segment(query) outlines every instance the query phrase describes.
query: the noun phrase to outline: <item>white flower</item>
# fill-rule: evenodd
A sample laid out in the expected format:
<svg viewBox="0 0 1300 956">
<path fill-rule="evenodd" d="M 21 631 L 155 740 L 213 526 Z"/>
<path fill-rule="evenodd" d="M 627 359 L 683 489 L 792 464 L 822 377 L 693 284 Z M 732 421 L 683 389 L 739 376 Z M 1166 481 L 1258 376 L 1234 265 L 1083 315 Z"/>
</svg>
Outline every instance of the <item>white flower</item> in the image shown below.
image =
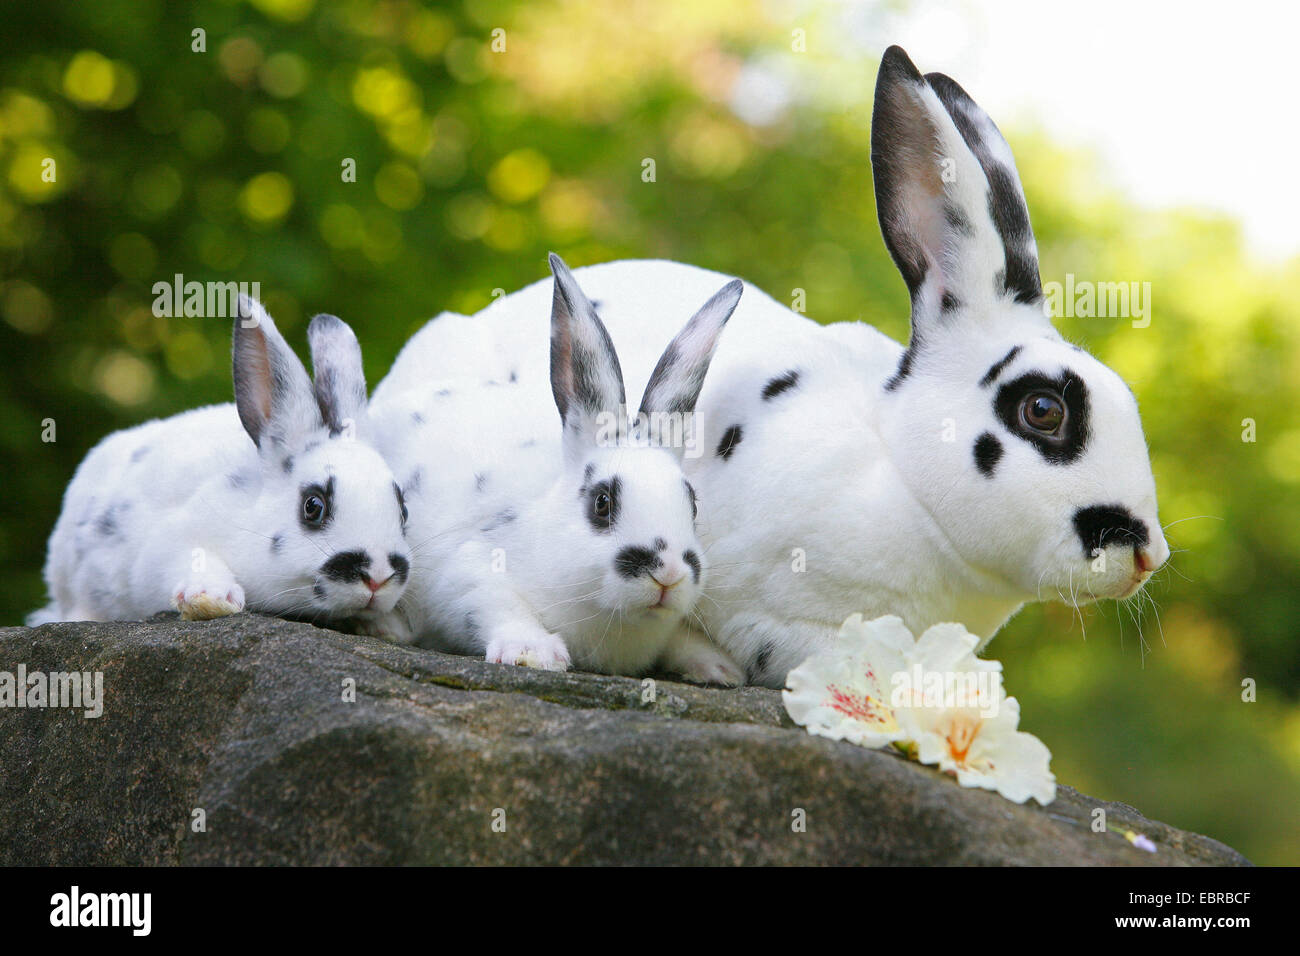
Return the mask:
<svg viewBox="0 0 1300 956">
<path fill-rule="evenodd" d="M 1018 731 L 1019 703 L 1014 697 L 1003 698 L 992 717 L 974 707 L 902 707 L 895 713 L 905 737 L 916 744 L 919 762 L 938 765 L 941 770 L 955 774 L 960 785 L 997 791 L 1012 802 L 1023 803 L 1032 797 L 1045 806 L 1055 798 L 1055 779 L 1049 768 L 1051 753 L 1042 742 L 1029 733 Z"/>
<path fill-rule="evenodd" d="M 1036 737 L 1018 730 L 1019 704 L 1002 687 L 1001 663 L 975 657 L 979 639 L 955 623 L 933 625 L 917 640 L 896 615 L 865 622 L 860 614 L 846 620 L 832 649 L 813 656 L 789 673 L 783 699 L 792 719 L 813 734 L 875 748 L 891 745 L 956 776 L 960 785 L 995 790 L 1019 804 L 1032 797 L 1045 805 L 1055 797 L 1055 780 L 1049 769 L 1050 752 Z"/>
<path fill-rule="evenodd" d="M 828 651 L 812 656 L 789 673 L 783 697 L 786 708 L 792 719 L 813 734 L 879 749 L 901 738 L 901 734 L 891 703 L 891 676 L 905 668 L 907 654 L 913 650 L 915 641 L 899 617 L 883 617 L 864 624 L 861 614 L 855 614 L 844 622 L 834 646 Z"/>
</svg>

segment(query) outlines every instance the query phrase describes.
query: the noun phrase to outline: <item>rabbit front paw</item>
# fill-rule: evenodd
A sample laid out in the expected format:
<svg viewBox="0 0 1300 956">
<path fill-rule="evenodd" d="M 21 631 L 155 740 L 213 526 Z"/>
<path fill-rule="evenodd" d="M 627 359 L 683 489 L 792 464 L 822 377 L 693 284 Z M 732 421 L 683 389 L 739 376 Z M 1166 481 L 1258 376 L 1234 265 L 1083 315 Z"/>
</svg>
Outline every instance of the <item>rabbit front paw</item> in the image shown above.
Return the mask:
<svg viewBox="0 0 1300 956">
<path fill-rule="evenodd" d="M 732 687 L 745 685 L 747 677 L 746 672 L 725 652 L 705 638 L 690 632 L 679 634 L 667 649 L 661 662 L 665 670 L 680 675 L 687 683 L 710 684 Z"/>
<path fill-rule="evenodd" d="M 173 607 L 180 612 L 182 619 L 193 621 L 213 619 L 238 613 L 245 608 L 245 591 L 232 577 L 210 577 L 204 578 L 192 578 L 177 585 L 172 598 Z"/>
<path fill-rule="evenodd" d="M 485 659 L 490 662 L 503 663 L 555 671 L 566 671 L 570 665 L 570 655 L 562 639 L 545 631 L 540 631 L 535 634 L 502 636 L 489 641 L 486 647 Z"/>
</svg>

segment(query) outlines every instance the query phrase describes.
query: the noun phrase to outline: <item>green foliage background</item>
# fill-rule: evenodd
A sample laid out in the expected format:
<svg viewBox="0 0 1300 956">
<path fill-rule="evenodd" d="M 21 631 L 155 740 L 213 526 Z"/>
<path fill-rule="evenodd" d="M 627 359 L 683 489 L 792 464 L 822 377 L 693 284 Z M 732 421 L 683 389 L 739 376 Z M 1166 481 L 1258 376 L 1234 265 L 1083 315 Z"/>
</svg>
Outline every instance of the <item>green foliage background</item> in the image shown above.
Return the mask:
<svg viewBox="0 0 1300 956">
<path fill-rule="evenodd" d="M 0 622 L 13 623 L 42 602 L 42 551 L 67 482 L 84 452 L 110 430 L 230 396 L 226 320 L 154 317 L 152 285 L 180 273 L 188 280 L 260 281 L 265 302 L 290 340 L 300 345 L 309 315 L 329 310 L 358 328 L 373 385 L 414 330 L 442 308 L 467 312 L 546 274 L 545 251 L 556 248 L 574 266 L 621 257 L 671 257 L 748 278 L 780 299 L 805 288 L 808 312 L 822 322 L 863 319 L 901 339 L 907 336 L 907 297 L 878 237 L 868 160 L 870 98 L 878 52 L 848 48 L 830 18 L 811 11 L 792 24 L 750 2 L 468 1 L 434 8 L 403 0 L 203 0 L 187 5 L 151 0 L 9 5 L 0 63 L 0 435 L 6 471 L 0 518 Z M 1060 780 L 1233 844 L 1259 862 L 1300 863 L 1300 649 L 1295 603 L 1300 577 L 1300 304 L 1300 263 L 1268 268 L 1248 260 L 1234 222 L 1186 211 L 1146 211 L 1110 188 L 1097 158 L 1063 151 L 1033 130 L 1008 129 L 1030 200 L 1046 280 L 1151 281 L 1155 308 L 1149 329 L 1110 319 L 1063 319 L 1062 330 L 1118 369 L 1132 384 L 1141 404 L 1175 560 L 1148 589 L 1156 601 L 1072 611 L 1059 604 L 1027 608 L 993 643 L 1030 729 L 1049 743 Z M 738 72 L 753 67 L 786 77 L 795 99 L 767 126 L 743 123 L 727 102 Z M 1242 703 L 1242 679 L 1257 681 L 1258 702 Z M 656 159 L 657 182 L 641 181 L 644 158 Z M 357 182 L 342 181 L 343 159 L 356 160 Z M 1242 441 L 1244 418 L 1256 421 L 1257 441 Z M 57 442 L 42 442 L 44 420 L 56 422 Z M 206 51 L 192 50 L 194 28 L 206 30 Z M 56 181 L 41 179 L 44 159 L 55 159 Z M 505 52 L 491 49 L 495 28 L 505 29 Z M 805 30 L 806 52 L 793 50 L 793 29 Z"/>
</svg>

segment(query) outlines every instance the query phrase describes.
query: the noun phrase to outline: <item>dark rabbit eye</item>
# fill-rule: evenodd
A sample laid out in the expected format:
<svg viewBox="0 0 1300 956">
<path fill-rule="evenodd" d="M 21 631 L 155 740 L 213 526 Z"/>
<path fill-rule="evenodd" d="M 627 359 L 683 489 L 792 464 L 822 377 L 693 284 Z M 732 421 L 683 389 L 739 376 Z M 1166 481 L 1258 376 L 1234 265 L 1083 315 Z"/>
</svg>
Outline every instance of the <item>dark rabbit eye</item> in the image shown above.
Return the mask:
<svg viewBox="0 0 1300 956">
<path fill-rule="evenodd" d="M 618 477 L 613 477 L 607 481 L 603 481 L 589 488 L 584 486 L 583 492 L 587 497 L 586 516 L 589 525 L 595 530 L 602 533 L 610 531 L 618 519 L 620 481 Z"/>
<path fill-rule="evenodd" d="M 1059 396 L 1049 392 L 1035 392 L 1026 397 L 1021 404 L 1021 418 L 1025 425 L 1043 434 L 1054 434 L 1060 429 L 1066 418 L 1065 405 Z"/>
<path fill-rule="evenodd" d="M 309 524 L 318 526 L 324 521 L 327 511 L 326 504 L 322 496 L 313 493 L 304 496 L 302 502 L 302 517 Z"/>
</svg>

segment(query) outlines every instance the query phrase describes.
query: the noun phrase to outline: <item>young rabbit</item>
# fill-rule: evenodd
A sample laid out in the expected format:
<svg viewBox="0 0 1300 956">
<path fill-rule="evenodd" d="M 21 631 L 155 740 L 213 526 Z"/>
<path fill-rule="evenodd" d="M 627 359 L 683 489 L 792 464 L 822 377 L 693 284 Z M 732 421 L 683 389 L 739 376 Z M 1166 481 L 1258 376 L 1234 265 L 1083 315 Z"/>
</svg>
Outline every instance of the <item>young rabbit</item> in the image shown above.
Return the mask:
<svg viewBox="0 0 1300 956">
<path fill-rule="evenodd" d="M 700 534 L 715 567 L 708 600 L 699 606 L 697 623 L 761 684 L 781 686 L 789 669 L 830 642 L 849 613 L 898 614 L 917 633 L 937 622 L 958 621 L 988 640 L 1025 602 L 1058 598 L 1071 604 L 1134 595 L 1170 554 L 1157 515 L 1156 494 L 1136 401 L 1118 375 L 1056 333 L 1046 315 L 1029 215 L 1010 149 L 990 118 L 946 75 L 921 76 L 902 50 L 892 46 L 881 61 L 872 124 L 872 159 L 880 228 L 912 296 L 912 336 L 906 350 L 869 326 L 851 322 L 822 327 L 748 286 L 740 309 L 741 322 L 723 338 L 697 405 L 708 454 L 685 461 L 685 472 L 701 499 Z M 644 380 L 655 359 L 648 345 L 681 303 L 706 293 L 722 276 L 677 263 L 632 261 L 593 266 L 577 273 L 623 348 L 630 386 Z M 546 292 L 534 284 L 464 321 L 432 322 L 411 340 L 378 392 L 464 364 L 472 351 L 523 377 L 536 373 L 536 362 L 516 339 L 516 315 L 538 307 Z"/>
<path fill-rule="evenodd" d="M 629 423 L 620 365 L 609 334 L 562 260 L 550 257 L 554 278 L 551 307 L 549 385 L 560 422 L 549 409 L 545 377 L 439 381 L 374 403 L 380 444 L 413 504 L 411 537 L 420 574 L 399 606 L 414 631 L 448 650 L 485 655 L 486 660 L 560 670 L 572 664 L 585 670 L 636 675 L 657 667 L 703 682 L 736 684 L 744 673 L 703 636 L 677 626 L 696 604 L 707 569 L 704 549 L 695 535 L 696 495 L 681 471 L 695 403 L 720 333 L 740 298 L 741 283 L 733 280 L 710 298 L 669 345 L 645 389 L 638 417 Z M 541 322 L 529 326 L 544 335 Z"/>
<path fill-rule="evenodd" d="M 405 587 L 411 554 L 404 538 L 406 515 L 402 495 L 382 457 L 364 441 L 368 422 L 360 349 L 352 330 L 335 316 L 317 315 L 308 328 L 316 385 L 259 304 L 242 296 L 232 344 L 236 404 L 202 408 L 112 434 L 89 452 L 71 482 L 50 541 L 45 574 L 52 602 L 28 621 L 141 619 L 174 606 L 186 619 L 206 619 L 249 610 L 330 622 L 352 621 L 362 630 L 404 637 L 389 614 Z"/>
</svg>

